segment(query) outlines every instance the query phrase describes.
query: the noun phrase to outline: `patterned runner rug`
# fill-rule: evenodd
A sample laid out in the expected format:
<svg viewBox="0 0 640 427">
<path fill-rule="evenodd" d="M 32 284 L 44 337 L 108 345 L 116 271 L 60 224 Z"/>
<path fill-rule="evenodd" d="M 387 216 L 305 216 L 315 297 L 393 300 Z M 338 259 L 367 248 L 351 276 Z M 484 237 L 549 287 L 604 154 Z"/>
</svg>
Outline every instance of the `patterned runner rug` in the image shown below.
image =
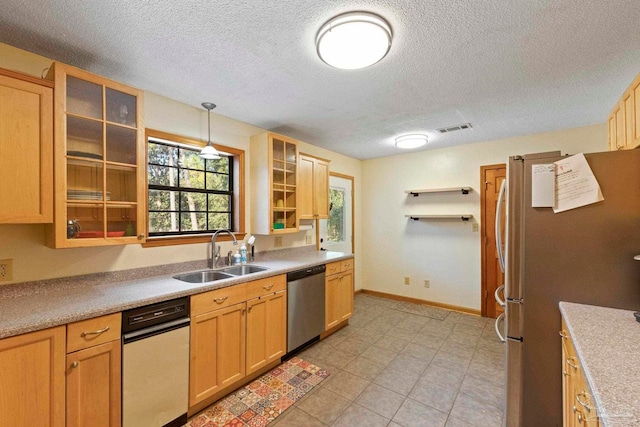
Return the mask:
<svg viewBox="0 0 640 427">
<path fill-rule="evenodd" d="M 330 375 L 329 372 L 299 358 L 294 357 L 214 404 L 189 420 L 185 427 L 262 427 L 266 426 L 299 399 Z"/>
</svg>

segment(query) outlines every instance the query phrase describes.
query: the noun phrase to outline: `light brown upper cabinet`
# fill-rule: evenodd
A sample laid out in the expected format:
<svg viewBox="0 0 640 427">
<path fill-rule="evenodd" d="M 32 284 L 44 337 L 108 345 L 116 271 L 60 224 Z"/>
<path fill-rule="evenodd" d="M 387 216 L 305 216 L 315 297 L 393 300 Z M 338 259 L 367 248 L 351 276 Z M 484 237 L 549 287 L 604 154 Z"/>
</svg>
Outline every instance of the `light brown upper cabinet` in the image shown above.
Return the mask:
<svg viewBox="0 0 640 427">
<path fill-rule="evenodd" d="M 607 134 L 609 150 L 614 151 L 614 150 L 633 149 L 640 145 L 640 73 L 625 91 L 620 99 L 609 115 L 607 121 Z"/>
<path fill-rule="evenodd" d="M 54 106 L 54 174 L 55 178 L 54 221 L 47 234 L 47 245 L 57 248 L 113 245 L 137 243 L 144 239 L 145 211 L 145 163 L 146 155 L 142 115 L 143 93 L 138 90 L 61 63 L 54 63 L 50 69 L 47 78 L 55 81 Z"/>
<path fill-rule="evenodd" d="M 0 183 L 0 223 L 52 223 L 53 217 L 53 91 L 51 82 L 42 80 L 7 70 L 0 69 Z"/>
<path fill-rule="evenodd" d="M 297 232 L 299 224 L 298 197 L 298 152 L 297 141 L 287 137 L 269 132 L 251 137 L 250 149 L 251 161 L 251 232 L 258 234 L 277 234 Z"/>
<path fill-rule="evenodd" d="M 299 156 L 298 166 L 299 172 L 299 219 L 327 219 L 329 215 L 329 161 L 301 153 Z"/>
</svg>

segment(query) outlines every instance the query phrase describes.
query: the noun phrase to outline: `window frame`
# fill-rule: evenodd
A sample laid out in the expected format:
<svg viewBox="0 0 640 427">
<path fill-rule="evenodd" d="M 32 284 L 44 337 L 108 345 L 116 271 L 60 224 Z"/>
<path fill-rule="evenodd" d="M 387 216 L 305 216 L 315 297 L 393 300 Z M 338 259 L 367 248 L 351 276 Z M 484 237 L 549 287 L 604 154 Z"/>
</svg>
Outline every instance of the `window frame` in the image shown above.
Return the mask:
<svg viewBox="0 0 640 427">
<path fill-rule="evenodd" d="M 174 234 L 159 236 L 149 236 L 149 187 L 148 178 L 149 152 L 148 143 L 151 138 L 197 149 L 206 146 L 206 141 L 186 137 L 152 129 L 145 129 L 145 150 L 144 154 L 145 162 L 144 180 L 145 196 L 145 220 L 146 240 L 141 246 L 146 247 L 151 247 L 184 244 L 203 243 L 210 241 L 213 232 Z M 229 156 L 232 162 L 230 166 L 233 171 L 231 186 L 232 190 L 232 198 L 230 202 L 233 208 L 231 222 L 236 228 L 232 230 L 238 239 L 243 239 L 245 235 L 245 151 L 240 149 L 217 144 L 213 144 L 218 151 Z M 227 234 L 218 236 L 220 241 L 231 240 Z"/>
</svg>

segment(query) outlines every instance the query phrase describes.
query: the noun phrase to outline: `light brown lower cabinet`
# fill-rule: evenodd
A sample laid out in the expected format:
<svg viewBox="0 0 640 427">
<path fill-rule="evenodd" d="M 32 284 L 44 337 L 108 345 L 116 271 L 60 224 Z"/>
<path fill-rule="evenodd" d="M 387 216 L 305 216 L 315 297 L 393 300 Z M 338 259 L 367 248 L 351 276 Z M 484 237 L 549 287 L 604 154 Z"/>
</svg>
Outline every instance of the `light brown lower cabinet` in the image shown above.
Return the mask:
<svg viewBox="0 0 640 427">
<path fill-rule="evenodd" d="M 286 316 L 287 298 L 286 289 L 272 294 L 253 299 L 247 302 L 247 335 L 246 374 L 249 375 L 283 356 L 286 352 L 286 335 L 287 321 Z"/>
<path fill-rule="evenodd" d="M 100 427 L 116 427 L 120 425 L 121 415 L 121 341 L 111 341 L 106 343 L 71 353 L 67 355 L 67 389 L 66 393 L 67 427 L 81 427 L 85 426 Z"/>
<path fill-rule="evenodd" d="M 325 309 L 326 315 L 325 330 L 329 330 L 344 321 L 349 319 L 353 313 L 353 297 L 354 293 L 353 270 L 353 260 L 347 260 L 327 264 L 327 272 L 325 288 Z"/>
<path fill-rule="evenodd" d="M 67 324 L 66 391 L 66 427 L 117 427 L 121 424 L 121 313 L 112 314 Z"/>
<path fill-rule="evenodd" d="M 65 421 L 65 326 L 57 327 L 7 338 L 0 340 L 0 424 L 13 427 L 41 426 L 64 427 Z"/>
<path fill-rule="evenodd" d="M 563 318 L 561 331 L 562 343 L 563 403 L 563 427 L 599 427 L 600 425 L 597 412 L 591 392 L 586 380 L 566 325 Z"/>
</svg>

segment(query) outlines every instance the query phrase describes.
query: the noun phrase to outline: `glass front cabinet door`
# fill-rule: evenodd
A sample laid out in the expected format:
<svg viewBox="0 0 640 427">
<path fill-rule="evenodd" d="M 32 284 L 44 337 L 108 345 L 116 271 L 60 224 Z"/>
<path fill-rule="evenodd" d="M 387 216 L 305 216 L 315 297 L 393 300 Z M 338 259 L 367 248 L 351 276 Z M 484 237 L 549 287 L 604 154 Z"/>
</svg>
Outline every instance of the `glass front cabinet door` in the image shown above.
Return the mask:
<svg viewBox="0 0 640 427">
<path fill-rule="evenodd" d="M 142 119 L 143 92 L 121 84 L 60 63 L 54 63 L 47 77 L 55 81 L 54 134 L 54 223 L 47 237 L 49 247 L 80 247 L 140 243 L 144 238 L 145 232 L 144 211 L 145 159 L 144 130 Z"/>
</svg>

